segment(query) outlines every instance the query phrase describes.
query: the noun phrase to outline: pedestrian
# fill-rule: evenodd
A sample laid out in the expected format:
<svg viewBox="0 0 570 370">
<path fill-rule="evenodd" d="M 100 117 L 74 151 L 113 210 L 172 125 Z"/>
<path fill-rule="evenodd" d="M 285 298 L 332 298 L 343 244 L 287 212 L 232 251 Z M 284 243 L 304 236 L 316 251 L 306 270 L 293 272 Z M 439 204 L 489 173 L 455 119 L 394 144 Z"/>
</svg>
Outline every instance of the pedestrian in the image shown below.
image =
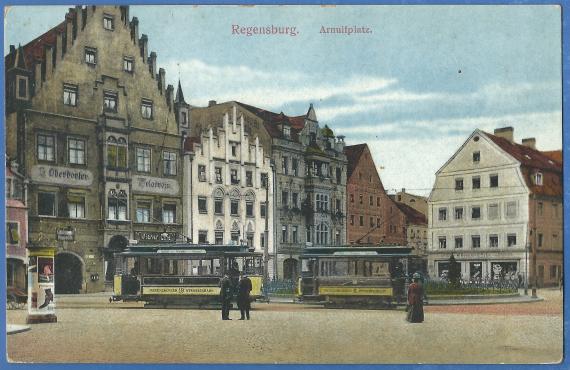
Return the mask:
<svg viewBox="0 0 570 370">
<path fill-rule="evenodd" d="M 230 279 L 228 273 L 225 273 L 220 283 L 220 295 L 222 306 L 222 320 L 230 320 L 229 315 L 230 308 L 232 296 L 232 288 Z"/>
<path fill-rule="evenodd" d="M 240 276 L 240 280 L 238 284 L 238 294 L 237 303 L 240 310 L 241 316 L 239 320 L 243 320 L 246 318 L 250 321 L 250 310 L 251 306 L 250 293 L 252 289 L 252 284 L 250 279 L 246 275 L 242 273 Z"/>
<path fill-rule="evenodd" d="M 420 323 L 424 321 L 423 302 L 424 292 L 420 274 L 414 273 L 412 278 L 413 282 L 409 285 L 408 290 L 408 295 L 407 316 L 407 321 L 414 323 Z"/>
</svg>

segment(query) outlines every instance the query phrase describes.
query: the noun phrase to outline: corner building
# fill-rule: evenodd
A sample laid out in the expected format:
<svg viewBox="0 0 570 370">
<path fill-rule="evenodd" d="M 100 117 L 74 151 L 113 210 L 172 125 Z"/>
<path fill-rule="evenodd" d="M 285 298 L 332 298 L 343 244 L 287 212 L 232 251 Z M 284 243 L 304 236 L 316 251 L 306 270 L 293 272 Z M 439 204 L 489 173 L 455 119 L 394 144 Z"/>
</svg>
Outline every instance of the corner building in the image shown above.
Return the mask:
<svg viewBox="0 0 570 370">
<path fill-rule="evenodd" d="M 57 294 L 104 291 L 105 283 L 111 284 L 114 270 L 113 252 L 121 251 L 131 239 L 141 243 L 175 239 L 182 234 L 182 170 L 180 161 L 182 137 L 174 112 L 174 88 L 165 84 L 165 72 L 162 68 L 157 71 L 156 53 L 148 51 L 148 36 L 139 34 L 138 18 L 129 19 L 129 6 L 78 6 L 70 9 L 62 23 L 22 47 L 12 47 L 6 58 L 6 142 L 8 155 L 20 164 L 20 172 L 29 179 L 29 245 L 57 247 L 55 267 Z"/>
</svg>

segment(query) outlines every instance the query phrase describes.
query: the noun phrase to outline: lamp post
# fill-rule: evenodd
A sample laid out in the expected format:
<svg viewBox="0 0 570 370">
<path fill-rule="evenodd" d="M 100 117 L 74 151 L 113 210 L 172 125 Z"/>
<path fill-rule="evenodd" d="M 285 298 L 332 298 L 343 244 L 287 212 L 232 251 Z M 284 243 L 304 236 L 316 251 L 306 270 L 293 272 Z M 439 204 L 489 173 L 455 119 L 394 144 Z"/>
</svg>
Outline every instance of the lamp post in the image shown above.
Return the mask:
<svg viewBox="0 0 570 370">
<path fill-rule="evenodd" d="M 264 186 L 266 191 L 265 204 L 265 227 L 264 234 L 263 259 L 264 263 L 263 268 L 263 277 L 264 283 L 267 283 L 269 279 L 268 273 L 269 251 L 268 247 L 269 245 L 269 208 L 268 204 L 269 196 L 269 175 L 267 175 L 263 178 Z"/>
<path fill-rule="evenodd" d="M 529 278 L 528 269 L 529 266 L 528 261 L 528 252 L 530 248 L 530 243 L 528 240 L 525 246 L 525 274 L 524 291 L 524 295 L 527 296 L 528 294 L 528 276 Z"/>
</svg>

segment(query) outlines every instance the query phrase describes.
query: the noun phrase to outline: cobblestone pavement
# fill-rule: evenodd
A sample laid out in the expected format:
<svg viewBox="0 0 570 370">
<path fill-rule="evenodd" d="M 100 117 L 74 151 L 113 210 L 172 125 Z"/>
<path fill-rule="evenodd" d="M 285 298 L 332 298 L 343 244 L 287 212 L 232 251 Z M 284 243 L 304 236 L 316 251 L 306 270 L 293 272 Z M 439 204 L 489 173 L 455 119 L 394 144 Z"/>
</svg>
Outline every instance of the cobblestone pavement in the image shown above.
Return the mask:
<svg viewBox="0 0 570 370">
<path fill-rule="evenodd" d="M 15 362 L 166 363 L 477 363 L 553 363 L 562 359 L 562 298 L 560 292 L 544 290 L 539 293 L 546 301 L 534 303 L 466 306 L 426 306 L 426 321 L 422 324 L 409 324 L 404 319 L 403 310 L 331 310 L 310 306 L 291 304 L 255 303 L 251 321 L 238 321 L 239 312 L 231 311 L 232 321 L 221 321 L 219 312 L 215 310 L 167 309 L 143 309 L 134 304 L 114 303 L 95 307 L 61 308 L 57 311 L 58 323 L 33 325 L 31 331 L 7 336 L 8 358 Z M 24 324 L 26 315 L 25 310 L 9 310 L 7 314 L 9 324 Z"/>
</svg>

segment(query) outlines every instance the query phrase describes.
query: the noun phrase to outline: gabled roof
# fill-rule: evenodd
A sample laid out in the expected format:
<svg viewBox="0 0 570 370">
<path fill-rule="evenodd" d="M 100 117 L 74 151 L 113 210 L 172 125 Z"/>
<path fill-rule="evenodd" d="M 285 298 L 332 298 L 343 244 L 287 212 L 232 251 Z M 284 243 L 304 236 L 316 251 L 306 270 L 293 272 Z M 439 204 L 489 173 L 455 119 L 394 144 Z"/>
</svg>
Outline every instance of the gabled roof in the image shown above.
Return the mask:
<svg viewBox="0 0 570 370">
<path fill-rule="evenodd" d="M 351 174 L 358 163 L 361 156 L 364 151 L 367 147 L 366 143 L 362 144 L 358 144 L 344 147 L 344 152 L 347 158 L 348 163 L 347 166 L 347 178 L 350 178 Z"/>
<path fill-rule="evenodd" d="M 399 209 L 405 214 L 408 223 L 409 223 L 417 225 L 427 225 L 427 219 L 425 215 L 411 207 L 403 203 L 398 202 L 394 202 Z"/>
<path fill-rule="evenodd" d="M 556 150 L 554 151 L 542 151 L 541 153 L 545 155 L 551 159 L 552 160 L 560 163 L 561 165 L 563 161 L 563 159 L 562 150 Z"/>
<path fill-rule="evenodd" d="M 547 155 L 537 150 L 520 144 L 514 143 L 504 138 L 493 135 L 482 131 L 489 138 L 504 151 L 513 157 L 524 166 L 536 169 L 547 170 L 557 172 L 562 172 L 562 166 L 560 162 L 554 161 Z"/>
<path fill-rule="evenodd" d="M 284 138 L 282 131 L 278 126 L 282 124 L 291 126 L 291 140 L 298 142 L 299 140 L 298 133 L 304 128 L 305 124 L 306 115 L 298 116 L 287 116 L 282 112 L 276 113 L 240 102 L 235 102 L 237 103 L 263 120 L 264 125 L 271 137 L 276 138 Z"/>
</svg>

